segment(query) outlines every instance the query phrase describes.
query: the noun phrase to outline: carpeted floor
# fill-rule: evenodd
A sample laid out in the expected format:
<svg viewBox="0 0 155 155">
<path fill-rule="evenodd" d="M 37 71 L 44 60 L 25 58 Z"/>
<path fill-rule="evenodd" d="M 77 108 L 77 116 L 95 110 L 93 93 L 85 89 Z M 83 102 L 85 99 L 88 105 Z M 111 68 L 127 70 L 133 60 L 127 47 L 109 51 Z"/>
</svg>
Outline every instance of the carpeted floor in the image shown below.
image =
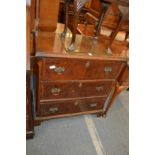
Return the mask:
<svg viewBox="0 0 155 155">
<path fill-rule="evenodd" d="M 125 90 L 116 100 L 109 112 L 107 118 L 98 118 L 94 115 L 89 115 L 72 117 L 68 118 L 55 119 L 48 121 L 42 123 L 41 126 L 35 127 L 35 135 L 33 140 L 27 140 L 27 144 L 26 148 L 27 152 L 26 155 L 128 155 L 129 153 L 129 97 L 129 93 Z"/>
</svg>

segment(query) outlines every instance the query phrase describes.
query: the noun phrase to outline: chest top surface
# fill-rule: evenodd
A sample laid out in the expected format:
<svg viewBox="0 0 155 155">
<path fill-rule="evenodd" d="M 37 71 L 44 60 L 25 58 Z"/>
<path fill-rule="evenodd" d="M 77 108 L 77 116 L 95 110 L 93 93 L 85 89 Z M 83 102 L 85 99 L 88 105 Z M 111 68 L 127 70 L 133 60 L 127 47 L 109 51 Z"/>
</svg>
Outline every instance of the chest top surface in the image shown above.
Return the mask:
<svg viewBox="0 0 155 155">
<path fill-rule="evenodd" d="M 128 49 L 125 43 L 123 43 L 119 41 L 114 41 L 114 42 L 111 48 L 112 50 L 112 54 L 107 54 L 105 51 L 109 40 L 105 37 L 99 36 L 100 37 L 96 40 L 91 37 L 85 37 L 81 35 L 77 35 L 76 42 L 77 50 L 74 52 L 67 52 L 66 49 L 67 46 L 70 42 L 72 35 L 68 32 L 65 39 L 60 39 L 60 35 L 63 30 L 63 24 L 59 24 L 57 25 L 57 29 L 54 33 L 48 32 L 39 32 L 37 33 L 36 42 L 36 56 L 39 57 L 57 57 L 72 58 L 91 59 L 96 59 L 111 60 L 115 60 L 128 61 Z"/>
</svg>

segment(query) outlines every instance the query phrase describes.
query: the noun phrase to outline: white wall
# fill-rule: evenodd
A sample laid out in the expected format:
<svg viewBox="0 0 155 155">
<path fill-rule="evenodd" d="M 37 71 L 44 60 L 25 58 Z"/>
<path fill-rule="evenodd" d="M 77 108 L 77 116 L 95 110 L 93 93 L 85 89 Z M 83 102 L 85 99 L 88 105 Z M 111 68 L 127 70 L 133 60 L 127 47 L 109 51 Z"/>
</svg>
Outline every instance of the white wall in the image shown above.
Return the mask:
<svg viewBox="0 0 155 155">
<path fill-rule="evenodd" d="M 30 5 L 31 4 L 31 0 L 26 0 L 26 5 Z"/>
</svg>

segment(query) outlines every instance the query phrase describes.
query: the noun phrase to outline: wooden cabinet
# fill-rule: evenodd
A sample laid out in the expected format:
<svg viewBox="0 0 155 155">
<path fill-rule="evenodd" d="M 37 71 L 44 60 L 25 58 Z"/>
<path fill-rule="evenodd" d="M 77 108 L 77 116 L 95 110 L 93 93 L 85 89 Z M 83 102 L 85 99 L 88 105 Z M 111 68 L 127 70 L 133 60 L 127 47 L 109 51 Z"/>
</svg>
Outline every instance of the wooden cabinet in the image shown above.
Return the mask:
<svg viewBox="0 0 155 155">
<path fill-rule="evenodd" d="M 82 114 L 97 113 L 103 112 L 104 102 L 105 104 L 106 99 L 111 91 L 112 87 L 116 84 L 116 80 L 115 80 L 118 75 L 119 71 L 122 68 L 120 67 L 117 68 L 117 73 L 114 69 L 114 66 L 105 69 L 105 64 L 111 65 L 113 62 L 106 60 L 105 62 L 103 59 L 101 64 L 96 60 L 90 60 L 86 58 L 85 59 L 69 58 L 63 58 L 65 57 L 57 58 L 53 57 L 47 58 L 43 57 L 36 61 L 37 75 L 38 79 L 37 86 L 38 84 L 37 95 L 37 107 L 36 112 L 39 119 L 41 120 L 47 118 L 44 116 L 48 116 L 48 118 L 62 117 Z M 88 70 L 88 62 L 92 62 L 93 66 L 98 66 L 99 69 L 93 70 L 92 67 Z M 115 63 L 124 66 L 124 62 L 117 62 Z M 59 68 L 56 68 L 57 64 L 59 64 Z M 112 74 L 112 69 L 114 71 Z M 76 66 L 75 64 L 76 61 Z M 106 69 L 106 74 L 105 72 Z"/>
<path fill-rule="evenodd" d="M 116 36 L 118 32 L 122 31 L 125 32 L 126 36 L 124 40 L 125 42 L 128 37 L 129 33 L 129 15 L 125 13 L 128 12 L 128 0 L 117 0 L 118 4 L 114 3 L 114 1 L 110 0 L 102 0 L 102 2 L 107 3 L 108 3 L 108 7 L 106 12 L 105 13 L 102 23 L 102 30 L 106 29 L 108 28 L 111 32 L 108 36 L 113 40 Z M 101 4 L 100 0 L 91 0 L 87 6 L 87 10 L 88 10 L 87 14 L 85 16 L 85 24 L 79 24 L 77 29 L 80 34 L 88 36 L 94 36 L 95 32 L 96 25 L 98 22 L 99 17 L 101 12 Z"/>
<path fill-rule="evenodd" d="M 30 50 L 31 52 L 30 47 L 30 9 L 28 6 L 26 9 L 26 137 L 28 138 L 32 138 L 34 134 L 33 119 L 32 102 L 31 86 L 30 83 L 31 74 L 30 63 Z"/>
<path fill-rule="evenodd" d="M 31 0 L 31 31 L 37 29 L 43 31 L 55 31 L 56 29 L 57 24 L 58 20 L 59 4 L 60 0 Z"/>
<path fill-rule="evenodd" d="M 105 102 L 107 98 L 112 91 L 116 86 L 119 79 L 123 81 L 124 78 L 121 77 L 126 67 L 128 58 L 126 55 L 126 57 L 115 53 L 111 55 L 107 55 L 101 52 L 97 54 L 92 54 L 90 57 L 87 52 L 83 52 L 81 51 L 73 53 L 69 53 L 65 51 L 64 45 L 59 36 L 60 31 L 64 29 L 60 27 L 64 25 L 58 24 L 56 33 L 39 32 L 36 41 L 36 55 L 33 60 L 33 66 L 35 70 L 35 74 L 37 78 L 36 101 L 36 116 L 35 120 L 40 122 L 47 119 L 63 117 L 85 114 L 93 114 L 102 115 L 104 114 Z M 117 49 L 116 46 L 121 49 L 123 49 L 120 45 L 114 44 L 115 49 Z M 88 47 L 88 52 L 90 52 Z"/>
<path fill-rule="evenodd" d="M 27 9 L 27 50 L 27 54 L 26 89 L 26 128 L 27 138 L 33 137 L 34 133 L 33 125 L 36 125 L 43 121 L 48 119 L 72 116 L 86 114 L 97 114 L 97 116 L 102 116 L 106 115 L 116 96 L 123 90 L 128 88 L 128 76 L 129 70 L 127 62 L 128 62 L 128 48 L 125 43 L 115 40 L 111 47 L 113 53 L 109 54 L 103 51 L 109 42 L 107 38 L 98 37 L 98 40 L 90 42 L 81 35 L 77 35 L 76 41 L 79 43 L 80 47 L 78 51 L 74 52 L 67 52 L 65 49 L 65 43 L 60 38 L 60 34 L 63 30 L 64 26 L 63 24 L 57 24 L 58 18 L 59 0 L 31 0 L 31 10 Z M 34 92 L 35 96 L 34 105 L 35 109 L 33 109 L 30 85 L 31 72 L 36 78 L 36 88 Z M 98 2 L 92 0 L 87 6 L 93 14 L 97 16 L 100 8 Z M 112 96 L 108 102 L 106 102 L 110 95 Z M 30 54 L 31 56 L 31 65 L 30 62 Z M 112 20 L 112 16 L 108 20 Z M 31 19 L 29 17 L 31 13 Z M 81 20 L 83 20 L 83 14 Z M 30 32 L 34 32 L 31 35 Z"/>
<path fill-rule="evenodd" d="M 32 101 L 32 96 L 30 86 L 30 70 L 27 70 L 26 73 L 26 138 L 33 138 L 34 134 L 33 118 L 33 114 Z"/>
</svg>

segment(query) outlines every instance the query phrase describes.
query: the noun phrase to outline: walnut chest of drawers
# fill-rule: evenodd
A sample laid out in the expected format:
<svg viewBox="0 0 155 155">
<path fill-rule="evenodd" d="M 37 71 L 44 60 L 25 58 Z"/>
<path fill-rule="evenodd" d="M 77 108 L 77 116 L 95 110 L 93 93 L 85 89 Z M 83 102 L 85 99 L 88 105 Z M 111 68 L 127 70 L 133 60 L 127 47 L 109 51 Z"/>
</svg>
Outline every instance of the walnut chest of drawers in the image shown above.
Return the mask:
<svg viewBox="0 0 155 155">
<path fill-rule="evenodd" d="M 67 53 L 64 48 L 64 46 L 60 39 L 58 34 L 54 33 L 39 33 L 36 39 L 36 54 L 33 60 L 33 64 L 34 72 L 37 78 L 36 99 L 36 120 L 40 121 L 52 118 L 56 118 L 76 115 L 85 114 L 93 114 L 102 115 L 104 111 L 104 107 L 108 97 L 111 92 L 117 83 L 117 80 L 126 66 L 127 59 L 107 55 L 103 56 L 99 55 L 94 55 L 89 56 L 88 53 Z"/>
</svg>

